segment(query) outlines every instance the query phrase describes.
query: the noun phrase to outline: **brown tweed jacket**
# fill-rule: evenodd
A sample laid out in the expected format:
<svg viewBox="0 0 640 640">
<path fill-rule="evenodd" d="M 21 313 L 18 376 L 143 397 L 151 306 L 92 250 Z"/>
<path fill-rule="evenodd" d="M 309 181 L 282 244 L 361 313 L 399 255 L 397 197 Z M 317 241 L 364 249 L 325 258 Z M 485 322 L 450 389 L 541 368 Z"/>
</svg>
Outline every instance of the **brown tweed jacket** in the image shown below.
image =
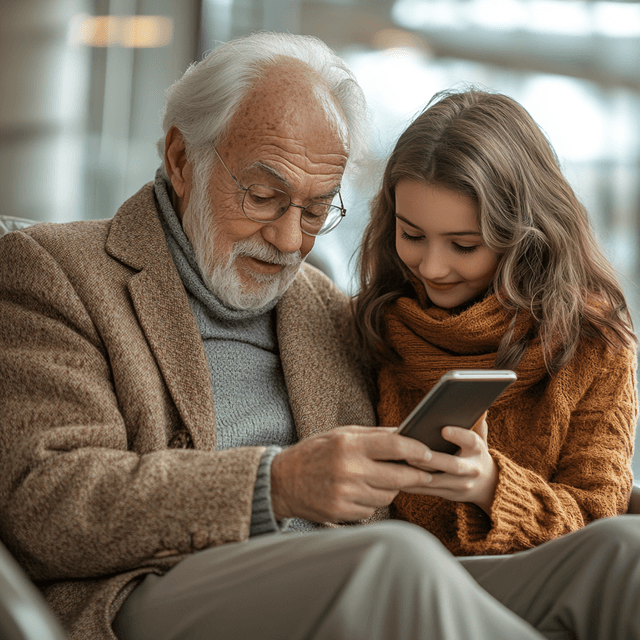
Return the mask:
<svg viewBox="0 0 640 640">
<path fill-rule="evenodd" d="M 41 589 L 73 639 L 113 639 L 110 622 L 139 577 L 149 572 L 162 573 L 190 553 L 214 545 L 245 540 L 249 531 L 253 489 L 262 446 L 216 451 L 215 409 L 209 372 L 201 338 L 160 227 L 151 183 L 122 205 L 114 219 L 61 225 L 44 224 L 6 235 L 0 241 L 0 536 Z M 278 342 L 293 415 L 301 439 L 343 424 L 373 425 L 375 417 L 349 328 L 347 298 L 320 272 L 306 265 L 276 307 Z M 194 444 L 194 449 L 169 448 L 170 439 L 186 428 Z"/>
</svg>

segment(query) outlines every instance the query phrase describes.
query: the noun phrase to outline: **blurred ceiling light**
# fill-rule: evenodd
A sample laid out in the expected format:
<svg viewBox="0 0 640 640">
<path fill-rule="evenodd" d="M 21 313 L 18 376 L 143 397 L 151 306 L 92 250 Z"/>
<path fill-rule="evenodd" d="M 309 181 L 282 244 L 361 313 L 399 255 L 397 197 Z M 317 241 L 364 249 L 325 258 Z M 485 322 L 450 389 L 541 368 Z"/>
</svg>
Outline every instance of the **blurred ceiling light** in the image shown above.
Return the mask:
<svg viewBox="0 0 640 640">
<path fill-rule="evenodd" d="M 173 33 L 173 20 L 165 16 L 93 16 L 86 14 L 78 14 L 72 18 L 69 31 L 69 44 L 77 46 L 81 45 L 97 47 L 117 46 L 131 48 L 153 48 L 166 46 L 171 42 Z"/>
<path fill-rule="evenodd" d="M 406 29 L 461 29 L 476 26 L 498 31 L 515 31 L 522 30 L 531 32 L 573 36 L 640 37 L 640 4 L 633 2 L 619 2 L 598 0 L 396 0 L 392 10 L 392 16 L 397 23 Z"/>
<path fill-rule="evenodd" d="M 397 0 L 392 8 L 392 17 L 400 25 L 411 29 L 415 29 L 428 26 L 454 29 L 465 27 L 460 18 L 460 10 L 457 3 L 449 0 L 431 0 L 426 2 L 417 0 Z"/>
<path fill-rule="evenodd" d="M 391 56 L 400 57 L 413 56 L 411 55 L 430 53 L 423 40 L 418 36 L 402 29 L 390 28 L 385 28 L 376 32 L 373 37 L 373 43 L 374 48 L 383 50 Z"/>
<path fill-rule="evenodd" d="M 482 27 L 502 31 L 514 30 L 514 25 L 522 26 L 527 23 L 529 17 L 529 13 L 521 0 L 475 0 L 470 8 L 468 17 L 471 22 Z"/>
<path fill-rule="evenodd" d="M 593 8 L 594 12 L 594 19 L 599 28 L 599 32 L 606 36 L 615 37 L 637 37 L 640 33 L 640 5 L 624 2 L 596 2 Z"/>
<path fill-rule="evenodd" d="M 605 112 L 604 105 L 597 93 L 588 83 L 571 78 L 546 74 L 533 74 L 526 78 L 521 88 L 520 98 L 536 121 L 549 137 L 558 155 L 565 160 L 576 162 L 596 162 L 608 156 L 607 146 L 612 151 L 611 147 L 607 144 L 610 133 L 611 114 Z M 570 105 L 581 105 L 578 110 Z M 554 95 L 554 101 L 549 100 L 550 95 Z"/>
<path fill-rule="evenodd" d="M 529 19 L 528 30 L 535 32 L 563 35 L 588 35 L 592 32 L 591 11 L 591 3 L 588 4 L 582 0 L 529 0 Z M 593 2 L 593 5 L 602 3 Z"/>
</svg>

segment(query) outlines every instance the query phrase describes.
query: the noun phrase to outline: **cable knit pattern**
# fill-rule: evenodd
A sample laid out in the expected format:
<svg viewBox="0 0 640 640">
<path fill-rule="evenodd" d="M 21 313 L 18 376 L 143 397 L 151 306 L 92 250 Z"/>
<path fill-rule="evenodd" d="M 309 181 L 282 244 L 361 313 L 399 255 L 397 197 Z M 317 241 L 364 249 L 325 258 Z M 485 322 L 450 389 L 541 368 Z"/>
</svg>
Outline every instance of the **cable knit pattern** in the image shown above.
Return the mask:
<svg viewBox="0 0 640 640">
<path fill-rule="evenodd" d="M 631 461 L 637 412 L 636 354 L 628 349 L 610 350 L 605 344 L 583 341 L 572 361 L 553 377 L 547 375 L 539 342 L 533 341 L 517 369 L 518 379 L 488 411 L 488 445 L 500 472 L 490 518 L 474 504 L 453 502 L 441 498 L 400 493 L 392 505 L 392 515 L 419 524 L 433 533 L 456 555 L 501 554 L 527 549 L 581 527 L 595 519 L 625 513 L 632 483 Z M 386 311 L 387 338 L 403 359 L 400 365 L 384 365 L 379 374 L 380 399 L 379 416 L 381 424 L 398 426 L 444 373 L 453 369 L 492 369 L 499 343 L 514 316 L 500 306 L 493 295 L 455 316 L 440 308 L 426 308 L 413 298 L 401 298 Z M 524 313 L 516 321 L 516 335 L 529 330 L 530 322 Z"/>
</svg>

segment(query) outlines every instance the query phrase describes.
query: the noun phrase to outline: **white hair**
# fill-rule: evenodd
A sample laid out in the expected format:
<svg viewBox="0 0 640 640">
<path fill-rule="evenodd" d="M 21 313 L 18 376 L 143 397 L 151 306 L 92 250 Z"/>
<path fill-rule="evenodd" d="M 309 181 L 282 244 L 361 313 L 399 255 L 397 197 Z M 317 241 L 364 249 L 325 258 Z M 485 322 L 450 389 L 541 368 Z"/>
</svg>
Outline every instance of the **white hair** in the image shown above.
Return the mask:
<svg viewBox="0 0 640 640">
<path fill-rule="evenodd" d="M 167 90 L 162 125 L 164 134 L 157 144 L 160 157 L 164 159 L 165 137 L 171 127 L 175 125 L 183 136 L 188 159 L 195 162 L 206 157 L 224 134 L 237 109 L 256 82 L 269 67 L 277 64 L 282 57 L 293 58 L 306 64 L 323 78 L 344 114 L 349 136 L 349 165 L 356 164 L 365 154 L 369 129 L 364 95 L 348 65 L 323 42 L 316 37 L 268 32 L 259 32 L 227 42 L 211 52 L 200 62 L 192 64 L 182 77 Z"/>
</svg>

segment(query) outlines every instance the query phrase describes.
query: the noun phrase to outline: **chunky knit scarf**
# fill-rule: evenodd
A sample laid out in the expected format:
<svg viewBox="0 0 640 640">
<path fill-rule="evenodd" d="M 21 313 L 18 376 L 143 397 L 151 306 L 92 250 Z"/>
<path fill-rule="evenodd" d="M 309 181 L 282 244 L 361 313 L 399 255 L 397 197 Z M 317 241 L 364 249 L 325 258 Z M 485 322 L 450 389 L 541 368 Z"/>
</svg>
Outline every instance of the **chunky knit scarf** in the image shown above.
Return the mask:
<svg viewBox="0 0 640 640">
<path fill-rule="evenodd" d="M 531 329 L 531 318 L 520 312 L 517 316 L 503 308 L 492 294 L 458 314 L 452 315 L 449 311 L 435 307 L 429 307 L 419 291 L 419 299 L 404 297 L 399 299 L 385 311 L 386 337 L 389 345 L 402 357 L 400 363 L 384 365 L 379 374 L 379 388 L 380 394 L 379 415 L 380 425 L 398 426 L 445 372 L 454 369 L 493 369 L 498 347 L 504 335 L 514 326 L 514 336 L 517 340 Z M 547 375 L 540 342 L 535 339 L 528 347 L 517 368 L 518 380 L 501 395 L 493 406 L 519 405 L 527 390 L 541 382 Z M 434 530 L 434 515 L 443 516 L 443 506 L 447 503 L 450 518 L 454 518 L 453 504 L 445 499 L 400 492 L 392 506 L 392 515 Z M 455 552 L 460 550 L 443 538 L 444 543 Z"/>
<path fill-rule="evenodd" d="M 459 314 L 453 316 L 446 310 L 434 307 L 424 309 L 419 300 L 403 297 L 390 306 L 385 313 L 387 343 L 401 356 L 401 363 L 384 365 L 379 376 L 380 404 L 379 408 L 381 424 L 398 425 L 447 371 L 454 369 L 494 369 L 498 346 L 514 320 L 514 313 L 506 310 L 498 303 L 495 295 L 491 295 Z M 530 344 L 517 368 L 518 380 L 496 401 L 496 405 L 512 403 L 515 397 L 523 394 L 530 387 L 540 382 L 547 373 L 540 343 L 536 340 Z M 530 330 L 531 321 L 527 314 L 519 313 L 515 320 L 514 338 L 518 339 Z"/>
</svg>

